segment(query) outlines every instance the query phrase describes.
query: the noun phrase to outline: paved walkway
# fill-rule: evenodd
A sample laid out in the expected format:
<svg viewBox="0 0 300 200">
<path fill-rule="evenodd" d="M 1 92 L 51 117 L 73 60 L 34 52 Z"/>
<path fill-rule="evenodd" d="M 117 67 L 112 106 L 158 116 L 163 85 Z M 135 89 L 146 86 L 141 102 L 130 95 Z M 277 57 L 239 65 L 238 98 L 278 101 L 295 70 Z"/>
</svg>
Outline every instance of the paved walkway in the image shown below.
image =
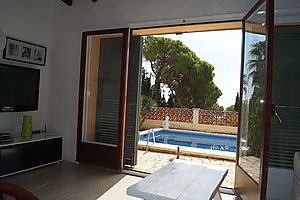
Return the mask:
<svg viewBox="0 0 300 200">
<path fill-rule="evenodd" d="M 253 179 L 259 182 L 260 166 L 260 158 L 259 158 L 252 156 L 243 156 L 245 157 L 240 157 L 240 163 L 239 163 L 241 167 L 243 167 L 244 170 L 250 174 Z"/>
<path fill-rule="evenodd" d="M 176 157 L 175 155 L 163 153 L 153 152 L 149 152 L 151 151 L 146 152 L 141 150 L 138 150 L 138 157 L 137 162 L 138 164 L 134 167 L 138 169 L 151 173 L 163 167 Z M 225 179 L 222 184 L 222 186 L 226 187 L 233 188 L 234 181 L 235 167 L 235 162 L 223 160 L 207 158 L 194 157 L 190 156 L 180 156 L 180 159 L 183 159 L 189 161 L 201 163 L 201 164 L 211 166 L 218 166 L 229 169 L 228 173 Z"/>
</svg>

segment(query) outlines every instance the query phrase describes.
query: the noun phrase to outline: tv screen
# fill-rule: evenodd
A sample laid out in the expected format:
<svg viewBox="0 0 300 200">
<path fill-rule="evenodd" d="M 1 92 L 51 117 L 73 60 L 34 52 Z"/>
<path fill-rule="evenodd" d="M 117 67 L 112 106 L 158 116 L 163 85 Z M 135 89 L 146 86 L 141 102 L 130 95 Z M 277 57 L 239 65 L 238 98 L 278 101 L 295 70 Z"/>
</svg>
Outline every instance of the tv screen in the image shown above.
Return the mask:
<svg viewBox="0 0 300 200">
<path fill-rule="evenodd" d="M 0 112 L 6 112 L 29 111 L 38 110 L 39 92 L 40 70 L 38 69 L 28 68 L 24 67 L 20 67 L 9 65 L 0 64 Z"/>
</svg>

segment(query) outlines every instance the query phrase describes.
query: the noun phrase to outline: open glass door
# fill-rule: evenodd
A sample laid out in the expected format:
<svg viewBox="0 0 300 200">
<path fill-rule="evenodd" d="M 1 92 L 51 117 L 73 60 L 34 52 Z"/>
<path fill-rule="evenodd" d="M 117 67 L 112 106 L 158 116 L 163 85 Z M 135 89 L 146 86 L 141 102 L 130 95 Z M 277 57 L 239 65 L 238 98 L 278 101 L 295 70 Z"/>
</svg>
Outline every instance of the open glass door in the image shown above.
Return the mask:
<svg viewBox="0 0 300 200">
<path fill-rule="evenodd" d="M 243 20 L 243 45 L 242 60 L 241 83 L 241 102 L 240 107 L 238 145 L 235 184 L 235 191 L 245 200 L 265 199 L 267 176 L 267 169 L 270 126 L 270 122 L 272 114 L 272 105 L 271 101 L 272 89 L 272 40 L 274 19 L 274 4 L 273 0 L 262 0 L 257 3 L 251 11 L 247 14 Z"/>
<path fill-rule="evenodd" d="M 128 28 L 121 29 L 84 32 L 82 38 L 82 47 L 81 68 L 80 87 L 78 115 L 77 154 L 76 161 L 100 165 L 106 167 L 118 169 L 122 169 L 123 165 L 123 159 L 125 131 L 127 107 L 128 77 L 129 67 L 129 41 L 130 33 Z"/>
</svg>

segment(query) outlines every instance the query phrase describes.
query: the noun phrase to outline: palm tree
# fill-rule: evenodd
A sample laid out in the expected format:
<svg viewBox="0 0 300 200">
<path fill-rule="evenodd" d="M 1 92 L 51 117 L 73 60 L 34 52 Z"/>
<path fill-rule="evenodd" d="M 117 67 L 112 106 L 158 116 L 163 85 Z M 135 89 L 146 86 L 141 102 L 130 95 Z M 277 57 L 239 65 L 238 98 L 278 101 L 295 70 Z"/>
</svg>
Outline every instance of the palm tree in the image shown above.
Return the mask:
<svg viewBox="0 0 300 200">
<path fill-rule="evenodd" d="M 243 74 L 243 91 L 245 96 L 247 93 L 247 91 L 248 79 L 246 74 Z"/>
<path fill-rule="evenodd" d="M 265 41 L 261 41 L 252 45 L 253 48 L 249 51 L 249 55 L 254 59 L 250 59 L 247 63 L 248 69 L 250 72 L 248 75 L 248 80 L 252 77 L 253 80 L 252 83 L 253 86 L 260 87 L 263 85 L 264 85 L 264 79 L 265 59 Z"/>
<path fill-rule="evenodd" d="M 259 157 L 260 153 L 262 138 L 262 130 L 263 124 L 262 120 L 263 116 L 263 105 L 260 101 L 264 99 L 265 88 L 264 87 L 265 55 L 265 41 L 261 41 L 256 43 L 252 45 L 252 49 L 249 51 L 250 59 L 247 64 L 248 69 L 250 73 L 248 75 L 248 81 L 252 79 L 252 86 L 254 87 L 253 92 L 249 101 L 249 118 L 248 141 L 247 141 L 249 148 L 249 153 L 254 156 Z"/>
</svg>

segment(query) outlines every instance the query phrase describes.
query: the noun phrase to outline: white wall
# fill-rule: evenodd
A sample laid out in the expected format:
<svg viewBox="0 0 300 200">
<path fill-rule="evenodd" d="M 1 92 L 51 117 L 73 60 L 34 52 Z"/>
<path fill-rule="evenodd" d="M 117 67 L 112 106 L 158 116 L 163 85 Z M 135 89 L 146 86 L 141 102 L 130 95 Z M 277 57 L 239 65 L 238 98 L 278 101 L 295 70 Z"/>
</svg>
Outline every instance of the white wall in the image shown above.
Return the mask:
<svg viewBox="0 0 300 200">
<path fill-rule="evenodd" d="M 0 62 L 3 63 L 13 64 L 41 69 L 41 82 L 40 87 L 39 110 L 33 112 L 11 113 L 0 113 L 0 131 L 11 131 L 19 135 L 21 130 L 22 116 L 25 114 L 29 114 L 33 116 L 33 128 L 38 129 L 43 128 L 43 123 L 47 122 L 48 94 L 48 87 L 49 73 L 51 66 L 52 37 L 53 29 L 52 30 L 53 22 L 53 0 L 42 0 L 44 1 L 36 0 L 0 0 L 0 27 L 6 34 L 8 36 L 30 42 L 46 46 L 48 48 L 47 59 L 47 63 L 45 67 L 40 67 L 36 65 L 31 65 L 23 63 L 8 61 L 2 59 L 2 53 L 0 53 Z"/>
<path fill-rule="evenodd" d="M 89 0 L 75 0 L 73 6 L 69 7 L 64 4 L 60 0 L 56 0 L 55 10 L 53 56 L 50 79 L 49 104 L 48 122 L 51 129 L 64 135 L 65 143 L 63 148 L 64 152 L 64 159 L 70 160 L 74 161 L 76 149 L 77 115 L 79 76 L 81 44 L 81 35 L 83 31 L 127 27 L 133 24 L 153 24 L 151 22 L 164 21 L 161 23 L 168 22 L 180 22 L 184 19 L 197 18 L 208 21 L 215 19 L 216 15 L 221 15 L 218 20 L 227 20 L 246 12 L 255 4 L 256 0 L 162 0 L 150 0 L 146 1 L 136 0 L 100 0 L 94 3 Z M 299 4 L 297 0 L 277 0 L 277 4 L 286 9 L 292 7 L 293 3 Z"/>
<path fill-rule="evenodd" d="M 75 0 L 73 7 L 65 6 L 60 0 L 56 0 L 55 9 L 53 55 L 50 78 L 48 120 L 49 128 L 60 133 L 64 136 L 63 158 L 74 162 L 76 154 L 77 116 L 79 78 L 81 43 L 81 35 L 83 31 L 127 27 L 131 24 L 157 24 L 157 21 L 169 22 L 179 22 L 183 19 L 198 18 L 208 21 L 218 15 L 224 16 L 221 20 L 227 20 L 239 13 L 247 12 L 257 0 L 165 0 L 161 1 L 157 0 L 100 0 L 96 3 L 86 0 Z M 270 169 L 269 175 L 268 192 L 268 197 L 276 198 L 277 194 L 281 199 L 290 199 L 281 197 L 289 197 L 291 187 L 291 172 L 283 170 Z M 280 7 L 286 9 L 300 7 L 300 0 L 276 0 L 276 8 Z"/>
<path fill-rule="evenodd" d="M 283 169 L 279 168 L 275 168 L 271 167 L 273 168 L 269 168 L 268 175 L 268 179 L 267 198 L 269 200 L 290 200 L 292 199 L 292 195 L 293 175 L 293 170 Z"/>
<path fill-rule="evenodd" d="M 223 20 L 231 19 L 237 13 L 245 13 L 257 0 L 165 0 L 161 1 L 157 0 L 149 0 L 145 1 L 137 0 L 100 0 L 96 3 L 93 3 L 89 0 L 75 0 L 73 7 L 66 6 L 59 0 L 0 0 L 0 28 L 4 30 L 8 36 L 47 46 L 48 50 L 47 57 L 47 62 L 46 67 L 30 66 L 41 69 L 41 81 L 39 110 L 35 112 L 25 112 L 33 115 L 34 128 L 42 128 L 43 122 L 47 123 L 50 130 L 58 132 L 64 136 L 63 154 L 64 159 L 74 161 L 76 149 L 78 89 L 79 81 L 80 54 L 81 40 L 81 32 L 89 30 L 97 30 L 111 28 L 127 27 L 130 24 L 149 24 L 148 22 L 165 20 L 176 21 L 182 21 L 182 19 L 197 18 L 199 17 L 208 21 L 218 15 L 224 16 Z M 292 177 L 291 171 L 279 169 L 270 169 L 269 173 L 268 196 L 276 199 L 288 199 L 290 193 Z M 21 128 L 21 119 L 24 113 L 0 113 L 0 130 L 14 131 L 15 133 L 19 133 Z M 286 9 L 290 8 L 294 8 L 293 3 L 300 4 L 300 0 L 276 0 L 277 5 Z M 20 63 L 19 64 L 26 66 L 26 64 Z M 4 62 L 0 57 L 0 62 Z"/>
<path fill-rule="evenodd" d="M 76 150 L 77 120 L 78 93 L 81 44 L 81 35 L 83 31 L 113 28 L 126 27 L 133 23 L 137 23 L 161 20 L 179 19 L 192 17 L 211 16 L 225 14 L 239 13 L 248 11 L 250 7 L 254 4 L 255 0 L 242 0 L 238 1 L 234 0 L 175 0 L 150 0 L 146 1 L 136 0 L 100 0 L 96 3 L 86 0 L 77 0 L 72 7 L 65 6 L 61 1 L 57 0 L 55 8 L 54 36 L 52 65 L 50 79 L 49 104 L 48 120 L 49 128 L 64 135 L 64 159 L 74 161 Z M 230 16 L 225 17 L 221 20 L 227 20 Z"/>
</svg>

